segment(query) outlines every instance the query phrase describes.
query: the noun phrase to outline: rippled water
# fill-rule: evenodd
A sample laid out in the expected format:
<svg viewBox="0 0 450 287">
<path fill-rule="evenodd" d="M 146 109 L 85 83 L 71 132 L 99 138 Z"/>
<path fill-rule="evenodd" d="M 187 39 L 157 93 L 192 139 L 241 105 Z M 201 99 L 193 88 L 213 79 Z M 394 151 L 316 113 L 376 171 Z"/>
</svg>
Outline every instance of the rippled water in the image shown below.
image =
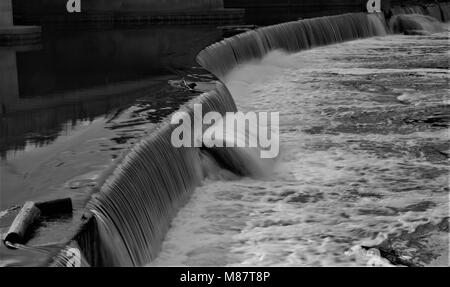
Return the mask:
<svg viewBox="0 0 450 287">
<path fill-rule="evenodd" d="M 436 224 L 449 215 L 448 120 L 449 110 L 448 35 L 444 33 L 431 36 L 392 36 L 355 41 L 311 50 L 291 55 L 274 52 L 261 61 L 249 64 L 230 74 L 227 83 L 241 111 L 280 111 L 280 136 L 282 152 L 271 178 L 256 180 L 246 178 L 232 181 L 211 179 L 195 191 L 190 201 L 179 213 L 173 222 L 160 255 L 152 265 L 210 265 L 267 266 L 366 265 L 372 257 L 359 251 L 358 246 L 379 244 L 389 236 L 415 231 L 416 227 L 427 223 Z M 448 264 L 448 232 L 433 239 L 435 243 L 421 247 L 428 248 L 431 254 L 424 264 L 432 264 L 436 260 Z"/>
<path fill-rule="evenodd" d="M 210 75 L 205 75 L 205 71 L 196 67 L 194 58 L 201 49 L 221 38 L 221 31 L 214 26 L 179 26 L 101 27 L 60 27 L 43 25 L 43 43 L 32 46 L 18 46 L 0 50 L 0 234 L 6 233 L 24 202 L 29 200 L 37 202 L 67 197 L 73 199 L 74 213 L 70 218 L 44 218 L 32 228 L 27 246 L 39 246 L 64 242 L 73 235 L 80 225 L 80 218 L 92 189 L 105 171 L 124 153 L 142 139 L 152 133 L 157 125 L 187 101 L 213 86 Z M 40 265 L 48 258 L 41 252 L 34 252 L 30 249 L 10 250 L 0 243 L 0 266 Z M 193 81 L 205 82 L 188 91 L 184 85 Z"/>
</svg>

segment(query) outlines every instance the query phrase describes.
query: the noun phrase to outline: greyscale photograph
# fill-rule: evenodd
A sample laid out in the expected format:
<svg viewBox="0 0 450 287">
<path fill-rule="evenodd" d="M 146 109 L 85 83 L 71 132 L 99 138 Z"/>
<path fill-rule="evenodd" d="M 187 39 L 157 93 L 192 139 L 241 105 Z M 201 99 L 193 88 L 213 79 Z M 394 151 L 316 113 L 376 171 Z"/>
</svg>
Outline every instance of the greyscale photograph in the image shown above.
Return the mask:
<svg viewBox="0 0 450 287">
<path fill-rule="evenodd" d="M 0 267 L 129 267 L 226 268 L 237 272 L 195 274 L 190 268 L 175 276 L 179 283 L 193 282 L 208 286 L 225 282 L 271 282 L 273 267 L 449 267 L 450 89 L 450 1 L 443 0 L 35 0 L 0 0 Z M 261 272 L 239 272 L 256 266 Z"/>
</svg>

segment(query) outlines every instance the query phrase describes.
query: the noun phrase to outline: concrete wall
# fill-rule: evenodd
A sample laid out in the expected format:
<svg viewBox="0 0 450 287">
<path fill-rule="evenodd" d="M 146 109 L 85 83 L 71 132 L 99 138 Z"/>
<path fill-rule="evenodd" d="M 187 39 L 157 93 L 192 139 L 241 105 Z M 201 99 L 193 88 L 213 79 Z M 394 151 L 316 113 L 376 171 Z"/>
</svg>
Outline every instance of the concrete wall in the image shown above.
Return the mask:
<svg viewBox="0 0 450 287">
<path fill-rule="evenodd" d="M 294 21 L 300 18 L 309 18 L 347 13 L 352 12 L 357 12 L 366 11 L 366 5 L 368 0 L 224 0 L 224 4 L 225 8 L 244 8 L 246 11 L 246 24 L 254 24 L 265 25 L 289 21 Z M 410 5 L 417 5 L 436 2 L 433 0 L 381 0 L 382 9 L 388 11 L 391 6 Z"/>
<path fill-rule="evenodd" d="M 143 12 L 174 11 L 199 10 L 207 10 L 223 8 L 223 0 L 81 0 L 82 12 L 130 12 L 134 11 Z M 67 0 L 13 0 L 14 8 L 14 13 L 40 13 L 44 14 L 49 13 L 66 13 L 66 6 Z"/>
<path fill-rule="evenodd" d="M 298 20 L 300 18 L 309 18 L 355 12 L 365 11 L 367 0 L 224 0 L 224 4 L 226 8 L 245 8 L 246 12 L 246 22 L 250 24 L 267 25 L 282 22 Z M 384 5 L 387 0 L 381 1 Z"/>
<path fill-rule="evenodd" d="M 12 7 L 11 0 L 0 0 L 0 27 L 5 26 L 10 26 L 13 24 L 12 11 Z"/>
<path fill-rule="evenodd" d="M 224 4 L 225 8 L 242 8 L 246 9 L 246 22 L 249 24 L 270 24 L 296 20 L 299 18 L 308 18 L 332 15 L 354 12 L 366 11 L 366 5 L 368 0 L 224 0 Z M 386 10 L 395 5 L 415 5 L 429 3 L 433 3 L 435 0 L 381 0 L 382 8 Z"/>
</svg>

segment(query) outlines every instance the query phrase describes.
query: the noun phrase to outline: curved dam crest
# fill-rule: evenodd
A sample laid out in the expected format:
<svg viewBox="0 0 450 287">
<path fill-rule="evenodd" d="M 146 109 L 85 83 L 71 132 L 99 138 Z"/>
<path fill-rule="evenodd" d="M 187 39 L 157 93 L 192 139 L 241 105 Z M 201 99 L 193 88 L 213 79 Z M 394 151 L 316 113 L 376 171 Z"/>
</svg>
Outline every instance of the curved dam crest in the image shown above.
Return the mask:
<svg viewBox="0 0 450 287">
<path fill-rule="evenodd" d="M 86 207 L 85 223 L 66 248 L 50 259 L 49 264 L 55 266 L 66 266 L 71 259 L 66 250 L 72 248 L 80 249 L 83 257 L 81 264 L 87 266 L 142 266 L 155 259 L 172 220 L 181 206 L 187 201 L 191 192 L 202 184 L 203 179 L 211 169 L 208 165 L 212 161 L 220 167 L 220 160 L 241 161 L 244 170 L 229 170 L 239 175 L 248 175 L 248 165 L 258 164 L 245 161 L 249 158 L 227 150 L 225 155 L 218 155 L 201 148 L 173 148 L 170 139 L 173 128 L 166 120 L 152 135 L 144 139 L 127 153 L 116 165 L 105 172 L 104 182 L 100 182 L 98 190 L 94 192 Z M 198 63 L 223 81 L 232 70 L 247 62 L 260 59 L 273 50 L 283 50 L 289 52 L 296 52 L 321 46 L 363 38 L 386 35 L 391 32 L 383 14 L 352 13 L 341 15 L 296 21 L 262 28 L 226 39 L 203 50 L 197 57 Z M 204 113 L 215 111 L 223 115 L 227 112 L 236 112 L 237 108 L 232 96 L 224 84 L 218 82 L 216 89 L 202 95 L 185 105 L 182 109 L 192 115 L 192 104 L 202 104 Z M 224 166 L 239 167 L 237 163 Z"/>
<path fill-rule="evenodd" d="M 387 35 L 388 30 L 387 25 L 383 14 L 350 13 L 348 14 L 309 19 L 291 22 L 265 27 L 229 38 L 208 47 L 199 53 L 197 57 L 197 62 L 220 79 L 223 80 L 229 72 L 240 65 L 252 60 L 260 59 L 272 50 L 282 50 L 288 52 L 296 52 L 320 46 L 327 45 L 362 38 Z"/>
</svg>

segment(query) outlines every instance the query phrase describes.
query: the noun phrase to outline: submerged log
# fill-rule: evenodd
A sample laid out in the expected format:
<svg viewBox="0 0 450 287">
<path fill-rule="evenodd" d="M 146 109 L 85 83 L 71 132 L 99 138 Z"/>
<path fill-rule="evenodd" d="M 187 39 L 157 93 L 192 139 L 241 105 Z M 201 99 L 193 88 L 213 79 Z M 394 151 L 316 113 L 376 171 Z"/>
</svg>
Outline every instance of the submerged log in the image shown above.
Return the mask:
<svg viewBox="0 0 450 287">
<path fill-rule="evenodd" d="M 38 208 L 34 202 L 28 201 L 30 202 L 26 202 L 13 222 L 4 240 L 5 244 L 11 248 L 15 244 L 23 244 L 25 240 L 25 236 L 29 227 L 34 223 L 36 219 L 38 219 L 41 213 L 40 209 Z"/>
<path fill-rule="evenodd" d="M 24 244 L 26 240 L 26 235 L 30 228 L 36 221 L 40 216 L 51 216 L 55 215 L 62 214 L 72 213 L 73 208 L 72 205 L 72 200 L 69 198 L 64 198 L 51 201 L 37 203 L 29 201 L 25 203 L 20 211 L 14 220 L 7 233 L 4 239 L 5 245 L 9 248 L 15 248 L 14 244 Z"/>
</svg>

